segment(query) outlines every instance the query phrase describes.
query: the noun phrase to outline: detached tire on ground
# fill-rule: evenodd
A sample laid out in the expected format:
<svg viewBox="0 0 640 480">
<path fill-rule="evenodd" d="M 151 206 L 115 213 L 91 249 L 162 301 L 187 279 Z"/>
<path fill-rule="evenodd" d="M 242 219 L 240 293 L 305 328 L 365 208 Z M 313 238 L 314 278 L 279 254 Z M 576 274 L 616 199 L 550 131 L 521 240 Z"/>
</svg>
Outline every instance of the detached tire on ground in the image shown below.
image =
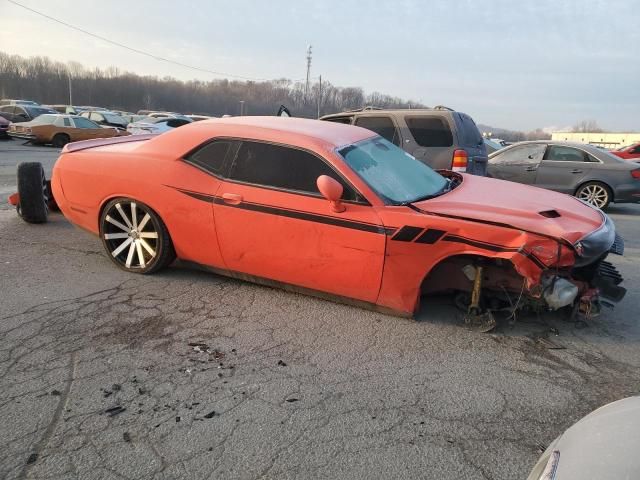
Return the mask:
<svg viewBox="0 0 640 480">
<path fill-rule="evenodd" d="M 47 221 L 48 214 L 49 190 L 42 165 L 38 162 L 26 162 L 18 165 L 17 174 L 17 178 L 19 198 L 19 204 L 17 207 L 18 213 L 27 223 L 43 223 Z"/>
</svg>

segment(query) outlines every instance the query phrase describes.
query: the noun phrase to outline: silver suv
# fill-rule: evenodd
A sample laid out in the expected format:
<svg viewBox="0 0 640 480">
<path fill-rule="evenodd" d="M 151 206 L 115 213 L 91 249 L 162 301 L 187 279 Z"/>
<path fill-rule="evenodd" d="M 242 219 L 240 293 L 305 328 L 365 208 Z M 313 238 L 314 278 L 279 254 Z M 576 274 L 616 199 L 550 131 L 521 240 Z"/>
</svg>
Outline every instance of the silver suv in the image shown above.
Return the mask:
<svg viewBox="0 0 640 480">
<path fill-rule="evenodd" d="M 368 107 L 362 109 L 322 116 L 320 120 L 356 125 L 371 130 L 400 147 L 421 161 L 435 169 L 443 169 L 466 172 L 482 176 L 486 175 L 488 157 L 482 136 L 473 120 L 469 115 L 441 106 L 428 109 L 407 109 L 385 110 Z"/>
</svg>

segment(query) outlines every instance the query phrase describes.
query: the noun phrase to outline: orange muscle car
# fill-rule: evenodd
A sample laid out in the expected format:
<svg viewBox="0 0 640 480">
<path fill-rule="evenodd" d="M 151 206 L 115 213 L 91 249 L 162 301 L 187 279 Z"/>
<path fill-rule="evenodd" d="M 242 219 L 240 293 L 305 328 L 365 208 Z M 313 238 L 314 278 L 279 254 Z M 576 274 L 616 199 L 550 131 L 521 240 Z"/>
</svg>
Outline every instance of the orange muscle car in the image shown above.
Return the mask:
<svg viewBox="0 0 640 480">
<path fill-rule="evenodd" d="M 8 135 L 12 137 L 28 140 L 33 143 L 44 144 L 51 144 L 55 147 L 60 148 L 70 142 L 100 138 L 109 138 L 130 135 L 126 131 L 113 128 L 104 128 L 92 121 L 79 116 L 60 114 L 43 114 L 30 121 L 10 125 Z"/>
<path fill-rule="evenodd" d="M 110 259 L 129 272 L 152 273 L 168 265 L 176 258 L 219 273 L 270 285 L 285 285 L 306 292 L 410 316 L 418 309 L 421 293 L 456 291 L 466 297 L 466 305 L 480 309 L 573 309 L 574 313 L 596 314 L 602 302 L 613 303 L 624 297 L 620 274 L 604 259 L 610 251 L 621 254 L 623 245 L 609 217 L 573 197 L 510 182 L 450 172 L 436 172 L 375 133 L 358 127 L 304 119 L 269 117 L 241 117 L 201 121 L 160 135 L 80 142 L 67 145 L 55 165 L 51 184 L 56 202 L 68 220 L 100 237 Z"/>
</svg>

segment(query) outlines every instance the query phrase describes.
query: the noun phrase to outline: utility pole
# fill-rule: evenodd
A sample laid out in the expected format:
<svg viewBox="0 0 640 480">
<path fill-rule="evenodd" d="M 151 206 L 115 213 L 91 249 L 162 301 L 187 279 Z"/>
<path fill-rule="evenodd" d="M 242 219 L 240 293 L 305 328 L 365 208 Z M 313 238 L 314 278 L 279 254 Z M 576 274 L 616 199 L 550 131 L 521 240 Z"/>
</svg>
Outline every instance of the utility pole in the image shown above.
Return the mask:
<svg viewBox="0 0 640 480">
<path fill-rule="evenodd" d="M 306 82 L 305 87 L 305 102 L 308 98 L 309 91 L 310 73 L 312 57 L 312 47 L 313 46 L 309 45 L 307 51 L 307 58 L 306 56 L 307 62 Z"/>
<path fill-rule="evenodd" d="M 322 77 L 320 74 L 319 79 L 319 88 L 317 104 L 317 118 L 320 118 L 321 101 L 322 97 Z"/>
<path fill-rule="evenodd" d="M 69 105 L 71 106 L 73 105 L 72 98 L 72 88 L 71 73 L 69 69 L 67 69 L 68 79 L 69 100 Z"/>
<path fill-rule="evenodd" d="M 244 100 L 242 100 L 238 103 L 240 103 L 240 116 L 243 116 L 244 114 L 244 102 L 245 104 Z"/>
</svg>

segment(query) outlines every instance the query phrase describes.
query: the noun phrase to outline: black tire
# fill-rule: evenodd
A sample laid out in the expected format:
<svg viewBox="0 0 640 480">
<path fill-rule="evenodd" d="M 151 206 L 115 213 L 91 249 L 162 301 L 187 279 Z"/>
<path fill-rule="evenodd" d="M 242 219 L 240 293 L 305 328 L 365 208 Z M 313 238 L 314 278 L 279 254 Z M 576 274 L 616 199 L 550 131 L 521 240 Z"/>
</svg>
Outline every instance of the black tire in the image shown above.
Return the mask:
<svg viewBox="0 0 640 480">
<path fill-rule="evenodd" d="M 46 186 L 47 190 L 46 190 L 48 197 L 48 202 L 47 207 L 48 205 L 49 212 L 54 211 L 58 211 L 60 210 L 53 195 L 53 192 L 51 186 L 51 182 L 52 181 L 48 180 L 46 182 Z"/>
<path fill-rule="evenodd" d="M 47 221 L 48 213 L 48 190 L 43 167 L 41 163 L 37 162 L 26 162 L 18 165 L 17 176 L 19 199 L 19 204 L 17 207 L 18 214 L 28 223 L 43 223 Z"/>
<path fill-rule="evenodd" d="M 582 185 L 576 190 L 575 195 L 576 197 L 585 201 L 597 208 L 604 210 L 609 206 L 613 198 L 612 192 L 609 186 L 601 182 L 591 181 Z"/>
<path fill-rule="evenodd" d="M 100 235 L 105 249 L 109 257 L 117 266 L 126 271 L 134 273 L 147 274 L 155 273 L 171 264 L 177 257 L 168 230 L 157 213 L 144 203 L 128 198 L 117 198 L 107 203 L 103 209 L 100 218 Z"/>
<path fill-rule="evenodd" d="M 62 133 L 58 133 L 53 137 L 52 141 L 52 145 L 57 148 L 63 148 L 66 144 L 70 142 L 70 137 L 66 134 Z"/>
</svg>

